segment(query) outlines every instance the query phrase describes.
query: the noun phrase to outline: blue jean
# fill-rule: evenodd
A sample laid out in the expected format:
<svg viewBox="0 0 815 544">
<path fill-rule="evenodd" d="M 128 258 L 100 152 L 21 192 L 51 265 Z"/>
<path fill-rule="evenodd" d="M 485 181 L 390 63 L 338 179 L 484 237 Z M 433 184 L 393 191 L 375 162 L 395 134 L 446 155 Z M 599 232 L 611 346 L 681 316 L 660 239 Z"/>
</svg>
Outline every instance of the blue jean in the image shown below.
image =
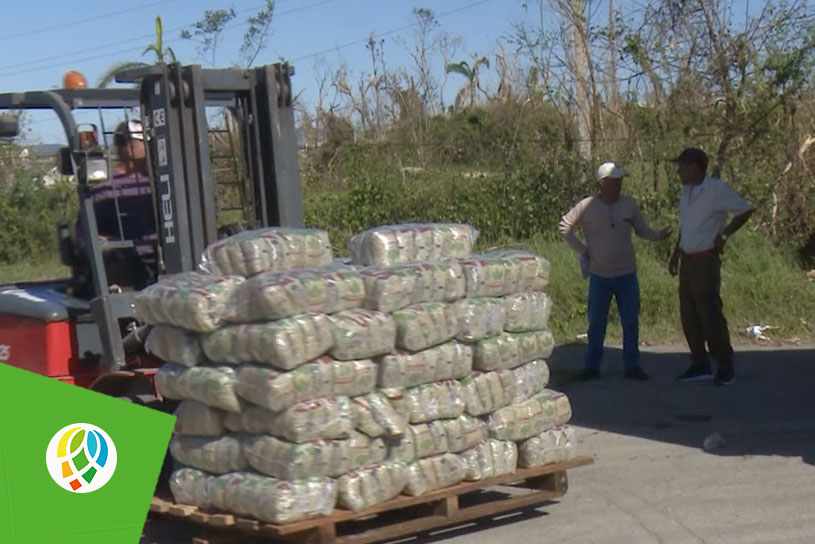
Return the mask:
<svg viewBox="0 0 815 544">
<path fill-rule="evenodd" d="M 626 369 L 636 368 L 639 364 L 639 322 L 640 301 L 638 280 L 635 272 L 627 275 L 609 278 L 594 275 L 590 276 L 588 303 L 588 318 L 589 322 L 588 339 L 588 349 L 586 355 L 585 364 L 587 368 L 599 368 L 603 355 L 603 348 L 606 332 L 609 311 L 612 297 L 616 299 L 619 314 L 623 331 L 623 358 Z"/>
</svg>

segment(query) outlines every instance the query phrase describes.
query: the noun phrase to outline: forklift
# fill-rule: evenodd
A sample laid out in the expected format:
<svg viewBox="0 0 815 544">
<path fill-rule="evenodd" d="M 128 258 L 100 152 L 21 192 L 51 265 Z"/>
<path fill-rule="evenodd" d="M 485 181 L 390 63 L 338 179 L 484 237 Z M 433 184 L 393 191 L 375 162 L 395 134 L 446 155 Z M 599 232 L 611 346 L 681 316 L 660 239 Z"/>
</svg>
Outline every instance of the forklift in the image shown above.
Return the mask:
<svg viewBox="0 0 815 544">
<path fill-rule="evenodd" d="M 203 249 L 220 237 L 241 229 L 274 226 L 304 226 L 291 83 L 293 68 L 284 62 L 250 69 L 204 69 L 199 66 L 173 63 L 117 73 L 116 82 L 132 84 L 127 89 L 67 88 L 56 90 L 0 94 L 0 137 L 11 138 L 18 134 L 15 112 L 30 110 L 52 110 L 61 124 L 68 144 L 59 153 L 60 172 L 75 179 L 79 205 L 76 236 L 65 222 L 57 226 L 61 261 L 73 271 L 69 279 L 0 285 L 0 362 L 147 406 L 167 409 L 154 387 L 153 376 L 162 362 L 144 351 L 143 343 L 148 328 L 137 321 L 132 298 L 138 286 L 110 285 L 105 257 L 112 252 L 133 250 L 136 240 L 125 238 L 122 226 L 129 214 L 120 213 L 120 197 L 114 196 L 120 236 L 99 238 L 93 195 L 112 178 L 112 155 L 104 118 L 119 109 L 124 119 L 137 108 L 146 154 L 152 210 L 155 218 L 155 277 L 196 270 Z M 82 111 L 98 114 L 100 127 L 79 123 L 75 114 Z M 226 132 L 232 153 L 215 154 L 213 142 Z M 222 121 L 212 122 L 211 109 L 223 112 Z M 224 204 L 229 194 L 239 196 L 237 204 Z M 89 241 L 83 251 L 77 250 L 77 238 Z"/>
</svg>

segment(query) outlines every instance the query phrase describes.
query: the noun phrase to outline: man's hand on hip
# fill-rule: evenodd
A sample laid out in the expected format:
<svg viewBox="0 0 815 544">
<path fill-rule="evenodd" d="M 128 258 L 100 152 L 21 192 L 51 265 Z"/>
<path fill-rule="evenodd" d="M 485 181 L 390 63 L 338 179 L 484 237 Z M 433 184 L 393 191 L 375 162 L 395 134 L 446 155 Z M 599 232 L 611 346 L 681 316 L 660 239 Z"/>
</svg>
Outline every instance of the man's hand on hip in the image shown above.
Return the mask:
<svg viewBox="0 0 815 544">
<path fill-rule="evenodd" d="M 679 251 L 675 250 L 672 255 L 669 262 L 668 268 L 669 272 L 672 276 L 676 276 L 678 274 L 679 266 Z"/>
<path fill-rule="evenodd" d="M 723 253 L 728 237 L 724 233 L 719 233 L 716 237 L 714 242 L 714 246 L 718 254 L 719 253 Z"/>
</svg>

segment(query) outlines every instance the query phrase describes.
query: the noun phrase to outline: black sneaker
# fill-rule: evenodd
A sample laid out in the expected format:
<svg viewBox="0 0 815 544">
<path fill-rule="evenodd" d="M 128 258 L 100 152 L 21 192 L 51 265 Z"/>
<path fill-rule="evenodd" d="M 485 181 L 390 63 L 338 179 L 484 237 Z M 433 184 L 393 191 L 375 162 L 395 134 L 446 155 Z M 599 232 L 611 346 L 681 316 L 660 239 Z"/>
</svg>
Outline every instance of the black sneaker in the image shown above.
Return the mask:
<svg viewBox="0 0 815 544">
<path fill-rule="evenodd" d="M 641 367 L 638 366 L 633 368 L 625 370 L 624 374 L 624 378 L 626 379 L 638 381 L 646 381 L 650 379 L 649 375 L 643 371 Z"/>
<path fill-rule="evenodd" d="M 717 373 L 714 381 L 714 385 L 719 386 L 727 386 L 731 384 L 735 381 L 735 375 L 734 371 L 731 367 L 730 369 L 719 369 Z"/>
<path fill-rule="evenodd" d="M 677 377 L 677 381 L 682 382 L 690 382 L 695 381 L 708 380 L 713 378 L 713 373 L 709 367 L 701 367 L 696 365 L 692 365 L 682 374 Z"/>
<path fill-rule="evenodd" d="M 590 368 L 588 367 L 583 369 L 583 370 L 576 378 L 576 380 L 581 381 L 589 381 L 601 378 L 600 377 L 600 373 L 598 368 Z"/>
</svg>

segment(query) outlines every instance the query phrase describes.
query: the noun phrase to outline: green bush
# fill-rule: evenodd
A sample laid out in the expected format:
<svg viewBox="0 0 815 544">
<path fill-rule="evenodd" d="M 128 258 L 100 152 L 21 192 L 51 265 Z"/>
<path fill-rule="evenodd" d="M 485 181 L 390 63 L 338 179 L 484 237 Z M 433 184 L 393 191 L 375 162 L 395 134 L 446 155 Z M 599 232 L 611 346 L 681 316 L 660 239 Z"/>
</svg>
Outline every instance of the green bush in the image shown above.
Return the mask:
<svg viewBox="0 0 815 544">
<path fill-rule="evenodd" d="M 77 210 L 76 187 L 65 180 L 50 186 L 45 186 L 40 179 L 27 177 L 18 179 L 6 184 L 0 184 L 0 265 L 14 264 L 23 261 L 34 261 L 41 257 L 56 254 L 58 250 L 56 226 L 60 220 L 74 221 Z"/>
</svg>

